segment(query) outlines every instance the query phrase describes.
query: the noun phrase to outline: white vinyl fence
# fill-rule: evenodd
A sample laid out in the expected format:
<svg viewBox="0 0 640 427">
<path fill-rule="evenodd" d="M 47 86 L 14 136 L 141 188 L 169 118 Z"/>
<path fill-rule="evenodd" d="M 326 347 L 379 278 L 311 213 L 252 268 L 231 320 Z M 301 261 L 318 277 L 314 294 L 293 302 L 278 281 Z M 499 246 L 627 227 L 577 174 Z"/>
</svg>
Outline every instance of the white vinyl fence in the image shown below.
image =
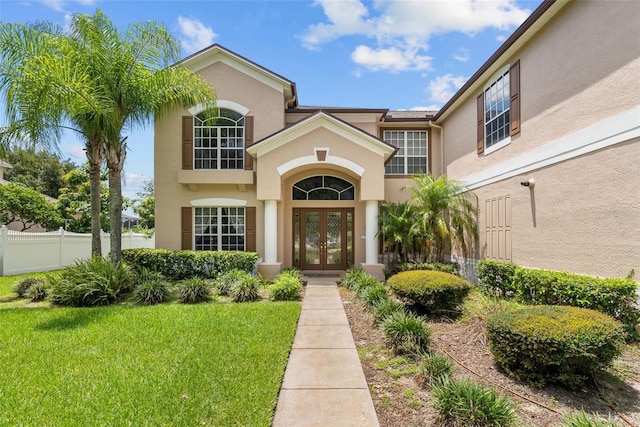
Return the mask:
<svg viewBox="0 0 640 427">
<path fill-rule="evenodd" d="M 6 276 L 32 272 L 38 272 L 54 270 L 73 264 L 77 260 L 86 259 L 91 256 L 91 234 L 82 234 L 64 231 L 63 229 L 53 232 L 31 233 L 8 230 L 4 224 L 0 229 L 0 276 Z M 149 238 L 142 234 L 130 232 L 122 234 L 122 249 L 139 248 L 155 248 L 155 235 Z M 108 256 L 110 249 L 110 236 L 107 232 L 101 234 L 103 256 Z"/>
</svg>

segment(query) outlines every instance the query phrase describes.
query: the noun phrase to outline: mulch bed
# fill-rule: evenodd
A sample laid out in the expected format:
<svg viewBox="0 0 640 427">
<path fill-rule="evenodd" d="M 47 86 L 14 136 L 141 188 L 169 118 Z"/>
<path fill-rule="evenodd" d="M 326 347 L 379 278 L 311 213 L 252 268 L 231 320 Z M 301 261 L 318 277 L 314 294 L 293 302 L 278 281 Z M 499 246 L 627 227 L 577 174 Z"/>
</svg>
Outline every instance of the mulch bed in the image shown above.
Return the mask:
<svg viewBox="0 0 640 427">
<path fill-rule="evenodd" d="M 553 386 L 535 388 L 510 378 L 496 368 L 484 334 L 484 326 L 479 322 L 428 322 L 433 332 L 433 346 L 457 361 L 453 374 L 459 378 L 470 378 L 487 386 L 494 387 L 502 394 L 508 395 L 510 400 L 518 403 L 517 414 L 522 425 L 535 427 L 540 426 L 560 426 L 564 415 L 583 409 L 590 413 L 595 412 L 605 420 L 610 416 L 621 426 L 640 425 L 640 345 L 627 346 L 622 357 L 617 360 L 611 372 L 599 380 L 600 394 L 595 384 L 575 391 Z M 339 289 L 380 423 L 381 427 L 416 426 L 438 426 L 438 415 L 431 404 L 429 386 L 420 384 L 420 377 L 417 372 L 417 362 L 405 358 L 399 358 L 391 353 L 385 343 L 385 336 L 375 323 L 370 313 L 354 299 L 353 293 L 343 288 Z M 628 421 L 618 417 L 603 399 L 603 395 Z M 516 395 L 505 390 L 514 391 Z"/>
</svg>

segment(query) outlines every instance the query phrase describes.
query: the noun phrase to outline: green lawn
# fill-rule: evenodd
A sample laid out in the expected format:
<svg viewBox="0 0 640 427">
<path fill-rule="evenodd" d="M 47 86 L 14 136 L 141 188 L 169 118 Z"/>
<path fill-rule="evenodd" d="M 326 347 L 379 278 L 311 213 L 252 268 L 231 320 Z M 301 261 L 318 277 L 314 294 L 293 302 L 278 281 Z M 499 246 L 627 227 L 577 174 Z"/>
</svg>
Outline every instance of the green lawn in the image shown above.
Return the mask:
<svg viewBox="0 0 640 427">
<path fill-rule="evenodd" d="M 89 425 L 114 426 L 269 426 L 300 311 L 300 302 L 282 303 L 210 304 L 189 305 L 173 304 L 145 307 L 121 305 L 96 308 L 20 308 L 4 306 L 0 311 L 0 425 L 51 426 Z M 9 294 L 15 275 L 10 281 L 0 277 L 0 296 Z"/>
</svg>

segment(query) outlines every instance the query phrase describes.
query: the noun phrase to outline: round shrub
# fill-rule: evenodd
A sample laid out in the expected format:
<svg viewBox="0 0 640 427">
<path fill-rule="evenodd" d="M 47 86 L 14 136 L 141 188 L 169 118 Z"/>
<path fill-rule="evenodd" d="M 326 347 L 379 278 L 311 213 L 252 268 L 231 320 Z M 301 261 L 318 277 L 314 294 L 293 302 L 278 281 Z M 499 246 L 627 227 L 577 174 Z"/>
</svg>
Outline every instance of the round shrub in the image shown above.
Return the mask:
<svg viewBox="0 0 640 427">
<path fill-rule="evenodd" d="M 389 296 L 387 287 L 381 282 L 377 282 L 377 283 L 365 288 L 361 291 L 359 295 L 367 307 L 372 308 L 381 303 L 385 301 L 389 300 Z"/>
<path fill-rule="evenodd" d="M 394 293 L 399 297 L 405 299 L 429 312 L 446 311 L 456 310 L 458 306 L 462 303 L 473 287 L 471 283 L 459 277 L 445 272 L 424 270 L 402 272 L 390 277 L 387 283 Z"/>
<path fill-rule="evenodd" d="M 273 301 L 290 301 L 298 299 L 302 290 L 302 283 L 296 275 L 291 275 L 286 273 L 284 274 L 279 274 L 276 278 L 273 284 L 268 286 L 269 295 L 269 299 Z"/>
<path fill-rule="evenodd" d="M 48 293 L 46 284 L 44 280 L 40 279 L 32 284 L 28 288 L 24 294 L 25 297 L 30 298 L 32 302 L 36 302 L 44 300 L 47 297 Z"/>
<path fill-rule="evenodd" d="M 432 331 L 429 326 L 425 324 L 421 318 L 413 314 L 402 311 L 398 311 L 385 319 L 382 324 L 381 328 L 385 334 L 388 342 L 394 352 L 398 354 L 420 354 L 426 351 L 430 343 Z"/>
<path fill-rule="evenodd" d="M 480 384 L 467 380 L 457 381 L 442 377 L 432 384 L 433 404 L 439 414 L 442 425 L 453 426 L 486 427 L 504 427 L 516 424 L 515 409 L 517 405 L 511 402 L 505 397 L 497 394 L 495 390 L 486 388 Z"/>
<path fill-rule="evenodd" d="M 211 288 L 209 284 L 206 280 L 199 278 L 191 278 L 193 279 L 188 279 L 178 284 L 177 288 L 178 294 L 178 299 L 181 303 L 192 304 L 204 302 L 209 300 L 211 295 Z"/>
<path fill-rule="evenodd" d="M 133 295 L 137 302 L 138 303 L 144 305 L 152 305 L 164 302 L 168 299 L 169 293 L 169 287 L 167 282 L 163 280 L 155 279 L 138 284 L 133 291 Z"/>
<path fill-rule="evenodd" d="M 259 282 L 257 278 L 250 275 L 247 275 L 240 280 L 234 287 L 231 292 L 231 296 L 234 302 L 249 302 L 258 300 L 260 298 L 259 293 Z"/>
<path fill-rule="evenodd" d="M 17 297 L 23 298 L 28 297 L 27 293 L 29 289 L 36 284 L 40 284 L 44 285 L 45 282 L 44 279 L 35 277 L 26 277 L 15 282 L 13 286 L 13 291 L 19 296 Z"/>
<path fill-rule="evenodd" d="M 487 334 L 491 350 L 498 365 L 508 373 L 533 384 L 541 386 L 548 382 L 560 383 L 571 387 L 580 385 L 595 372 L 610 366 L 614 358 L 620 355 L 625 336 L 623 325 L 609 316 L 593 310 L 566 306 L 531 306 L 495 315 L 487 320 Z"/>
</svg>

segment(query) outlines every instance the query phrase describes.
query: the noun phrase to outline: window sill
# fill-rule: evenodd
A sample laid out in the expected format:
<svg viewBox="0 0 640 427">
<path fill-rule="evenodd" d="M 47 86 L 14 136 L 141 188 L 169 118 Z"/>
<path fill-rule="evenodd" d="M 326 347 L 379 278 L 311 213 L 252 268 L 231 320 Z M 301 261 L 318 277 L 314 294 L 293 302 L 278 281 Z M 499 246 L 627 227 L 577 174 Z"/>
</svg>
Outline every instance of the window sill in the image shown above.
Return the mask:
<svg viewBox="0 0 640 427">
<path fill-rule="evenodd" d="M 177 176 L 178 183 L 183 184 L 254 184 L 254 172 L 250 170 L 179 170 Z"/>
<path fill-rule="evenodd" d="M 484 153 L 484 155 L 487 155 L 504 147 L 510 144 L 511 142 L 511 138 L 510 136 L 506 138 L 491 146 L 492 147 L 485 148 Z"/>
</svg>

